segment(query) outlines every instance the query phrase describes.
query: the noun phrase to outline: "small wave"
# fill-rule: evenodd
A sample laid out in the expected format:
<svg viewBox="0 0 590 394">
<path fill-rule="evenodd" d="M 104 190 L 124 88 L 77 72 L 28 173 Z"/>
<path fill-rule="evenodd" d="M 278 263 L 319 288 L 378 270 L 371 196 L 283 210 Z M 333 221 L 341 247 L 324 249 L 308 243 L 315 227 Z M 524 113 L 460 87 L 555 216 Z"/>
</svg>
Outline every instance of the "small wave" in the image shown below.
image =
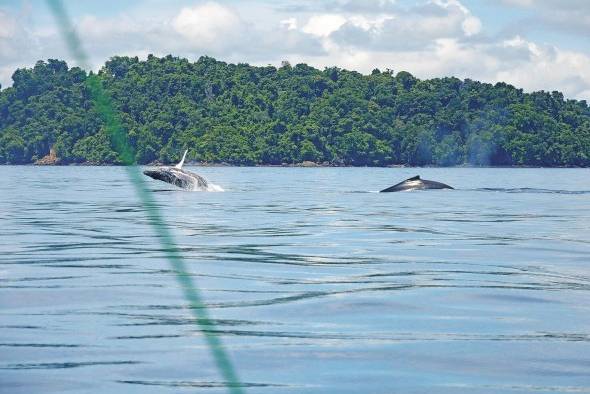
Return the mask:
<svg viewBox="0 0 590 394">
<path fill-rule="evenodd" d="M 472 190 L 478 191 L 493 192 L 516 193 L 526 193 L 563 194 L 573 195 L 584 194 L 590 194 L 590 190 L 558 190 L 554 189 L 532 188 L 479 188 Z"/>
<path fill-rule="evenodd" d="M 170 381 L 126 380 L 117 380 L 116 383 L 155 386 L 178 387 L 205 388 L 213 388 L 236 387 L 250 388 L 259 387 L 294 387 L 290 385 L 270 383 L 240 382 L 207 381 Z"/>
<path fill-rule="evenodd" d="M 17 370 L 40 369 L 65 369 L 82 367 L 95 366 L 118 365 L 127 365 L 140 364 L 143 362 L 137 361 L 97 361 L 75 362 L 65 362 L 43 363 L 27 363 L 11 364 L 0 366 L 0 370 Z"/>
<path fill-rule="evenodd" d="M 56 343 L 58 344 L 46 343 L 0 343 L 0 347 L 20 347 L 43 348 L 74 348 L 83 347 L 83 345 L 73 344 L 62 344 Z"/>
</svg>

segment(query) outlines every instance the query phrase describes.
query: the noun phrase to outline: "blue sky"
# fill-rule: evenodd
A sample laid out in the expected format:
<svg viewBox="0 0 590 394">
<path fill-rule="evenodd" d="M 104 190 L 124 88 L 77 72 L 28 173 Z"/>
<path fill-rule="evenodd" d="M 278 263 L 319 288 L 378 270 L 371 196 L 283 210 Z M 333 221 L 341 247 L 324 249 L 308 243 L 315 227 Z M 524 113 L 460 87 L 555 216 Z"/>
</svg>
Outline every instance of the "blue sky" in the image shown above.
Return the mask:
<svg viewBox="0 0 590 394">
<path fill-rule="evenodd" d="M 319 1 L 293 0 L 223 1 L 173 0 L 169 1 L 139 0 L 65 1 L 65 4 L 83 40 L 96 70 L 110 57 L 116 55 L 136 55 L 143 59 L 150 53 L 160 56 L 170 54 L 195 60 L 203 54 L 231 62 L 245 62 L 258 65 L 305 62 L 320 68 L 333 65 L 366 73 L 375 68 L 408 71 L 421 78 L 454 76 L 491 82 L 504 81 L 527 90 L 562 90 L 568 98 L 590 99 L 590 0 L 337 0 Z M 0 83 L 5 87 L 11 85 L 11 75 L 17 67 L 32 67 L 37 60 L 51 58 L 71 60 L 44 1 L 0 1 Z"/>
</svg>

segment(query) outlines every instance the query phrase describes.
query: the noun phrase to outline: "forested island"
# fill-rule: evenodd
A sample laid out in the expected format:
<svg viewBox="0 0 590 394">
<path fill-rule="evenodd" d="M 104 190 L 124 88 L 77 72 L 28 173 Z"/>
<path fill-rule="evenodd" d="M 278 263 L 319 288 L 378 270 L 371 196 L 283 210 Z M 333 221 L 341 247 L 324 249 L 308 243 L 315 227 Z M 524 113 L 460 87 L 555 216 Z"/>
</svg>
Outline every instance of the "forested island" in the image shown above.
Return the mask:
<svg viewBox="0 0 590 394">
<path fill-rule="evenodd" d="M 275 165 L 300 163 L 306 161 L 331 165 L 376 166 L 399 165 L 590 166 L 590 109 L 587 102 L 567 99 L 558 91 L 526 93 L 506 83 L 491 84 L 451 77 L 421 80 L 404 71 L 375 70 L 369 75 L 333 67 L 319 70 L 305 64 L 257 67 L 246 64 L 229 64 L 205 56 L 194 62 L 171 56 L 161 58 L 151 55 L 144 62 L 134 57 L 112 57 L 96 75 L 112 98 L 139 164 L 176 162 L 183 149 L 190 148 L 187 160 L 238 165 Z M 24 164 L 47 161 L 54 163 L 119 164 L 118 156 L 111 146 L 108 131 L 92 103 L 87 82 L 90 74 L 77 67 L 70 68 L 63 60 L 38 61 L 33 68 L 17 69 L 13 75 L 13 86 L 0 90 L 0 164 Z"/>
</svg>

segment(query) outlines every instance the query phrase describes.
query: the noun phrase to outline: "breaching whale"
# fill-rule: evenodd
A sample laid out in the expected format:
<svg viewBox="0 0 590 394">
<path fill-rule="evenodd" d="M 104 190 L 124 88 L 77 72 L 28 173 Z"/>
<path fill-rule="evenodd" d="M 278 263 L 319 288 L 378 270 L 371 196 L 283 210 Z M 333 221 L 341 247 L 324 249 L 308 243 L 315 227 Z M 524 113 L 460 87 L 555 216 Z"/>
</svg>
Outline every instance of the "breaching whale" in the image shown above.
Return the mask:
<svg viewBox="0 0 590 394">
<path fill-rule="evenodd" d="M 204 178 L 192 172 L 182 169 L 188 149 L 184 153 L 181 161 L 173 167 L 158 167 L 157 169 L 145 170 L 143 173 L 151 178 L 172 184 L 186 190 L 208 190 L 210 186 L 208 181 Z"/>
<path fill-rule="evenodd" d="M 397 184 L 380 191 L 381 192 L 394 192 L 414 190 L 437 189 L 455 189 L 450 186 L 443 183 L 429 180 L 425 180 L 421 179 L 419 175 L 412 177 L 407 179 Z"/>
</svg>

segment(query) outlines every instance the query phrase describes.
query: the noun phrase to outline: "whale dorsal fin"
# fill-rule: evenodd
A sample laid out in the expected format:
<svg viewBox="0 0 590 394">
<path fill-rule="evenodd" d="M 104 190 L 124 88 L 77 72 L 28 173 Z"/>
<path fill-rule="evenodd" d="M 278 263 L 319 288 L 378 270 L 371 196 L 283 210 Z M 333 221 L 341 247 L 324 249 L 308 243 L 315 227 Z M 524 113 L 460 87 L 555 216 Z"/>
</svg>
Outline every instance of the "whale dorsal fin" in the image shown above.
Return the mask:
<svg viewBox="0 0 590 394">
<path fill-rule="evenodd" d="M 182 159 L 179 163 L 175 165 L 175 168 L 180 169 L 182 169 L 182 167 L 184 163 L 186 155 L 188 151 L 188 148 L 184 153 Z"/>
<path fill-rule="evenodd" d="M 406 181 L 414 181 L 419 180 L 421 179 L 419 175 L 417 175 L 413 177 L 407 179 Z"/>
</svg>

